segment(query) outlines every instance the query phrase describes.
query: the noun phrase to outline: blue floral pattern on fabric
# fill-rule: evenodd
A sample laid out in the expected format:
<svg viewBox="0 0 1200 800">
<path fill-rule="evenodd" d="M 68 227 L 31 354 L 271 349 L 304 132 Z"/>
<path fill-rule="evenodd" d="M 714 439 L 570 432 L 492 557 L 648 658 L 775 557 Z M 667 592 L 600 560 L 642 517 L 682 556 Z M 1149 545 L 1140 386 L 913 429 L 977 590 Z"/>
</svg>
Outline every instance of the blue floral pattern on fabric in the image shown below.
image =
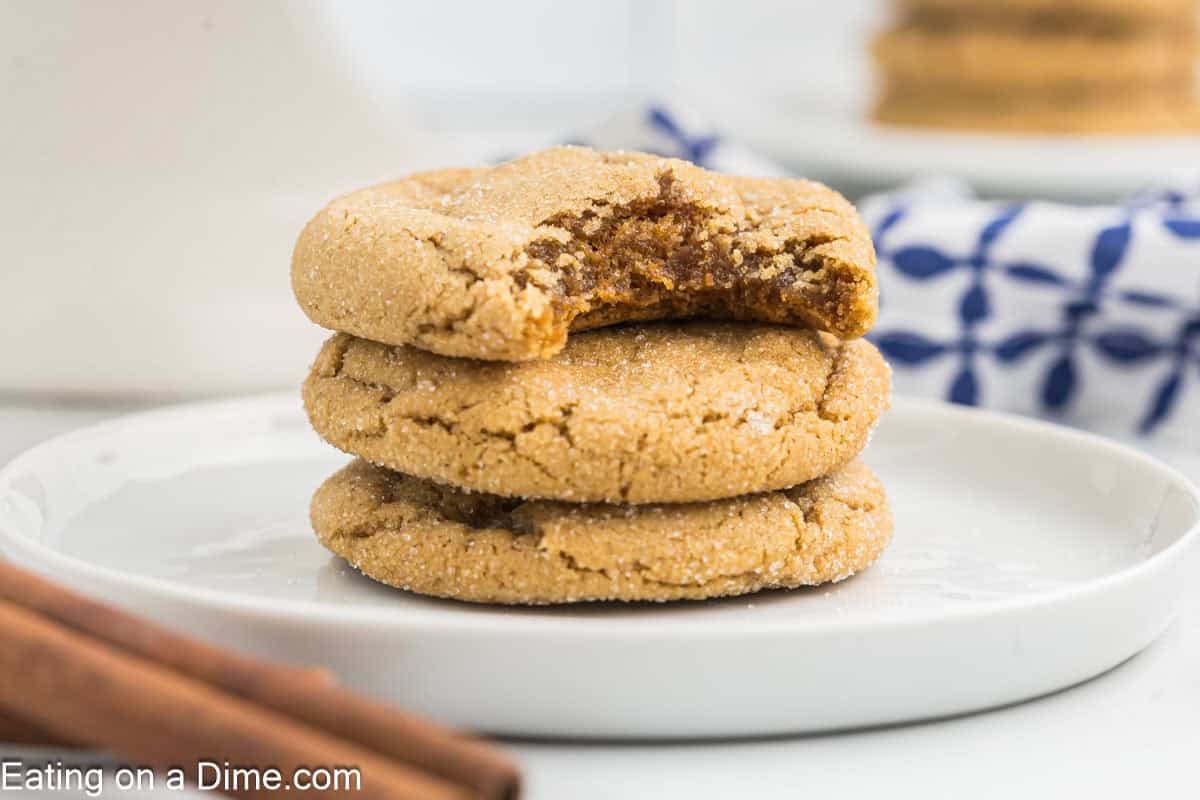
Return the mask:
<svg viewBox="0 0 1200 800">
<path fill-rule="evenodd" d="M 1137 410 L 1128 427 L 1142 434 L 1152 434 L 1169 419 L 1186 411 L 1200 427 L 1200 214 L 1195 194 L 1172 192 L 1117 208 L 1061 208 L 1048 203 L 988 204 L 964 196 L 957 205 L 943 198 L 925 204 L 918 191 L 869 199 L 884 299 L 880 322 L 871 337 L 892 363 L 903 391 L 907 373 L 918 374 L 951 360 L 952 370 L 939 369 L 943 398 L 961 404 L 998 406 L 1060 418 L 1087 417 L 1089 411 L 1079 408 L 1085 387 L 1115 409 L 1123 404 Z M 1040 356 L 1032 386 L 1033 402 L 987 396 L 994 390 L 1003 395 L 1014 369 Z M 1053 250 L 1055 232 L 1085 243 L 1073 260 Z M 1128 377 L 1151 369 L 1156 374 L 1140 396 Z M 948 244 L 948 238 L 960 239 L 970 223 L 969 247 Z M 904 302 L 898 303 L 895 290 L 903 288 Z"/>
</svg>

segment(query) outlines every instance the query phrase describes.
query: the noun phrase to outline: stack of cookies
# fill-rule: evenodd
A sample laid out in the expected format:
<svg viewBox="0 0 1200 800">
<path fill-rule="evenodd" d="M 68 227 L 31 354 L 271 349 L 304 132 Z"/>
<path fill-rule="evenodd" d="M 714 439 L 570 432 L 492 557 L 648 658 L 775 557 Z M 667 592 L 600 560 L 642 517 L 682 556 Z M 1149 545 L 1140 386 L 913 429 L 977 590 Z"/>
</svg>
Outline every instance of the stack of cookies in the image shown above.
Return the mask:
<svg viewBox="0 0 1200 800">
<path fill-rule="evenodd" d="M 696 599 L 841 580 L 874 562 L 890 539 L 891 520 L 882 486 L 856 459 L 889 399 L 889 369 L 873 346 L 860 338 L 875 320 L 877 302 L 872 241 L 852 206 L 837 193 L 807 181 L 725 177 L 679 160 L 558 147 L 494 167 L 435 171 L 340 197 L 307 224 L 292 260 L 294 293 L 310 319 L 337 332 L 322 348 L 303 390 L 313 428 L 330 444 L 358 457 L 319 488 L 310 509 L 321 543 L 372 578 L 409 591 L 469 601 L 532 604 L 604 600 Z"/>
<path fill-rule="evenodd" d="M 1197 78 L 1198 4 L 1194 0 L 1065 0 L 898 0 L 899 22 L 876 39 L 874 53 L 884 88 L 874 114 L 882 122 L 917 126 L 1063 133 L 1176 131 L 1200 128 L 1200 83 Z"/>
</svg>

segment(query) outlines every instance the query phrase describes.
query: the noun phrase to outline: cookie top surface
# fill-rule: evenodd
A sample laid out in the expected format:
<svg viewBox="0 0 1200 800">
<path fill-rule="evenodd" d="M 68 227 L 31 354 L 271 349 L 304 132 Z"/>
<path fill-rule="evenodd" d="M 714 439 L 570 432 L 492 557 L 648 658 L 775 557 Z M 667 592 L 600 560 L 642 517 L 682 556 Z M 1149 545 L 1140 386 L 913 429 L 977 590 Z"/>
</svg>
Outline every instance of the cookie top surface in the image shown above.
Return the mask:
<svg viewBox="0 0 1200 800">
<path fill-rule="evenodd" d="M 711 503 L 644 506 L 580 505 L 546 501 L 523 501 L 464 492 L 374 466 L 358 459 L 326 481 L 314 496 L 311 508 L 313 526 L 323 545 L 375 580 L 419 593 L 476 602 L 539 604 L 605 600 L 655 600 L 696 599 L 842 580 L 874 562 L 891 538 L 892 520 L 881 484 L 866 467 L 855 461 L 828 476 L 790 489 Z"/>
<path fill-rule="evenodd" d="M 305 404 L 316 432 L 338 448 L 405 473 L 491 494 L 566 500 L 638 503 L 700 501 L 788 487 L 818 476 L 857 455 L 889 400 L 890 372 L 875 347 L 863 339 L 843 343 L 825 334 L 781 326 L 692 321 L 651 323 L 596 330 L 572 336 L 564 350 L 551 359 L 516 363 L 475 361 L 443 357 L 410 347 L 392 347 L 341 334 L 327 341 L 304 387 Z"/>
<path fill-rule="evenodd" d="M 702 316 L 773 322 L 830 331 L 844 338 L 862 336 L 873 324 L 877 309 L 874 253 L 869 234 L 850 202 L 824 186 L 804 180 L 730 177 L 709 172 L 687 162 L 636 153 L 607 153 L 561 146 L 493 167 L 433 171 L 339 197 L 307 224 L 296 245 L 292 268 L 293 289 L 302 308 L 319 325 L 384 343 L 409 344 L 446 355 L 499 360 L 523 360 L 551 355 L 561 349 L 569 331 L 628 321 Z"/>
</svg>

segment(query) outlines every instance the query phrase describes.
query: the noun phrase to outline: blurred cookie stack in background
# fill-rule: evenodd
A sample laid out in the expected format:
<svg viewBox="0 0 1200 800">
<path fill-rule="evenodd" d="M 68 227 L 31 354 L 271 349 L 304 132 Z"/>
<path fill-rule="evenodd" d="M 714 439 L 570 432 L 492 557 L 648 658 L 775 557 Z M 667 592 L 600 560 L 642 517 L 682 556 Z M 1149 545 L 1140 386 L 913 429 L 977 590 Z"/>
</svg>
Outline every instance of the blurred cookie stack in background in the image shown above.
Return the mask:
<svg viewBox="0 0 1200 800">
<path fill-rule="evenodd" d="M 698 599 L 842 580 L 874 562 L 891 539 L 892 519 L 879 479 L 857 459 L 890 398 L 890 371 L 875 347 L 862 338 L 877 318 L 876 260 L 868 231 L 850 202 L 822 185 L 800 180 L 727 177 L 679 160 L 559 147 L 494 167 L 433 171 L 338 198 L 308 223 L 297 244 L 291 271 L 297 301 L 313 321 L 338 332 L 324 345 L 304 386 L 305 407 L 319 436 L 358 459 L 325 482 L 312 499 L 312 524 L 322 544 L 377 581 L 419 593 L 477 602 L 537 604 L 586 601 Z"/>
<path fill-rule="evenodd" d="M 1000 3 L 989 0 L 897 0 L 897 22 L 875 39 L 874 54 L 881 85 L 874 117 L 887 124 L 985 130 L 1060 133 L 1117 133 L 1186 131 L 1200 128 L 1197 70 L 1199 4 L 1194 0 L 1020 0 Z"/>
</svg>

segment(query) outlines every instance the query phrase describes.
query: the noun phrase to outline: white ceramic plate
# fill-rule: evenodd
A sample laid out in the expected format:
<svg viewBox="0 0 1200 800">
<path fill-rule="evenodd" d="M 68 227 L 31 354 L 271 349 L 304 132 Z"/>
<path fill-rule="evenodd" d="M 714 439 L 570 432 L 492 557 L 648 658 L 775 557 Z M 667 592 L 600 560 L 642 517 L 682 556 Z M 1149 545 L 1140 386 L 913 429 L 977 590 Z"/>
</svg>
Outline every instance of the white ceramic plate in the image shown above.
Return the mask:
<svg viewBox="0 0 1200 800">
<path fill-rule="evenodd" d="M 1173 182 L 1195 179 L 1200 156 L 1200 135 L 1066 136 L 945 132 L 878 125 L 868 121 L 863 111 L 826 97 L 750 105 L 731 98 L 719 117 L 731 136 L 759 149 L 803 173 L 855 191 L 895 185 L 921 175 L 949 175 L 962 178 L 980 191 L 1012 196 L 1062 198 L 1076 200 L 1110 200 Z"/>
<path fill-rule="evenodd" d="M 0 471 L 0 547 L 20 563 L 134 610 L 215 640 L 279 658 L 329 665 L 347 684 L 449 722 L 494 733 L 582 737 L 685 737 L 814 731 L 928 718 L 1008 703 L 1069 686 L 1110 668 L 1143 648 L 1168 624 L 1198 540 L 1200 500 L 1186 479 L 1137 452 L 1094 437 L 1038 423 L 924 402 L 900 400 L 883 422 L 866 457 L 888 485 L 897 519 L 895 542 L 877 566 L 835 587 L 677 605 L 605 605 L 552 609 L 478 607 L 416 597 L 371 583 L 320 549 L 308 529 L 307 499 L 320 481 L 346 459 L 315 439 L 292 396 L 273 396 L 149 412 L 97 426 L 41 444 Z"/>
</svg>

